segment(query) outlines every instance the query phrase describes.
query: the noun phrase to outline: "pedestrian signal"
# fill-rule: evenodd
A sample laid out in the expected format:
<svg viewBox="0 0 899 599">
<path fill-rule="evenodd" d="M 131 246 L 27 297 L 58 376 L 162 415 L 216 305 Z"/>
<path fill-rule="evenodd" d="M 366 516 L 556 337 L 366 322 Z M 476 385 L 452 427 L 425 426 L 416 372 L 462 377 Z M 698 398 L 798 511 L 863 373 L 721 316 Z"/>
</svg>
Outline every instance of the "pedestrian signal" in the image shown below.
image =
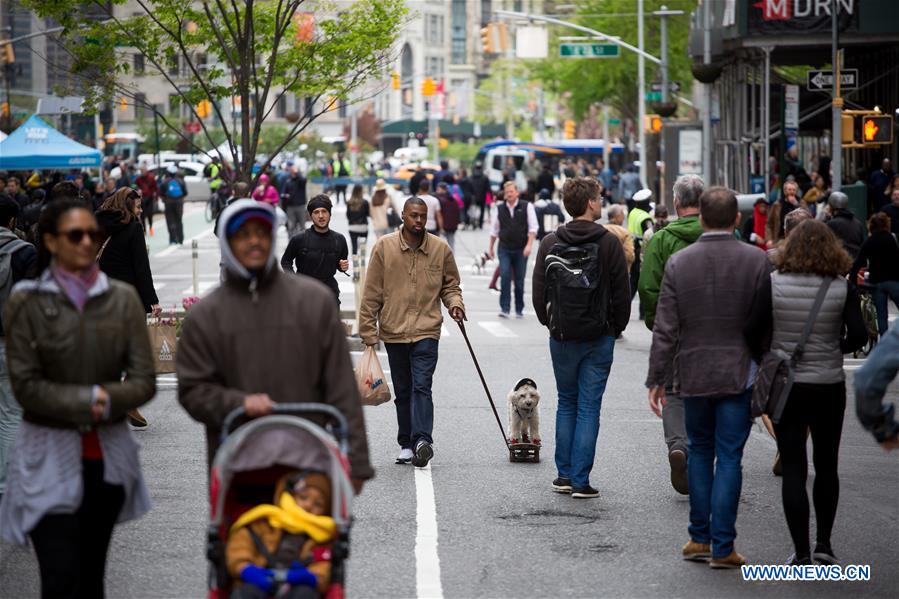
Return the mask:
<svg viewBox="0 0 899 599">
<path fill-rule="evenodd" d="M 391 73 L 391 85 L 392 89 L 397 90 L 401 89 L 401 81 L 400 76 L 398 72 L 395 71 Z"/>
<path fill-rule="evenodd" d="M 855 142 L 855 119 L 849 115 L 843 114 L 841 117 L 841 141 L 845 144 Z"/>
<path fill-rule="evenodd" d="M 662 129 L 662 120 L 660 116 L 656 114 L 644 115 L 644 130 L 649 133 L 660 133 Z"/>
<path fill-rule="evenodd" d="M 874 116 L 864 116 L 862 119 L 862 139 L 865 144 L 892 144 L 893 117 L 889 115 L 876 115 Z"/>
</svg>

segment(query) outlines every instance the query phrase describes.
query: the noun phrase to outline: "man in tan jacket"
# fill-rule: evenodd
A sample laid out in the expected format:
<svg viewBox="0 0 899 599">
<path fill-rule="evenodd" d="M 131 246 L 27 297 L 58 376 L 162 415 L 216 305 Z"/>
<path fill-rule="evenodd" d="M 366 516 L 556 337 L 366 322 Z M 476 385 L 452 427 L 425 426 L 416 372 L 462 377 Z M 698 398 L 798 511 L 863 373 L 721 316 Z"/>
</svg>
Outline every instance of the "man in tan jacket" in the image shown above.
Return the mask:
<svg viewBox="0 0 899 599">
<path fill-rule="evenodd" d="M 411 463 L 417 467 L 425 467 L 433 456 L 432 439 L 433 420 L 432 381 L 438 358 L 438 344 L 443 320 L 440 307 L 441 300 L 454 320 L 461 322 L 465 317 L 459 274 L 452 252 L 446 242 L 425 230 L 429 208 L 421 198 L 413 197 L 406 201 L 402 214 L 403 224 L 399 231 L 381 237 L 374 247 L 367 271 L 360 312 L 359 333 L 364 343 L 369 346 L 376 345 L 379 339 L 385 343 L 394 387 L 398 426 L 398 440 L 401 450 L 396 462 L 402 464 Z"/>
</svg>

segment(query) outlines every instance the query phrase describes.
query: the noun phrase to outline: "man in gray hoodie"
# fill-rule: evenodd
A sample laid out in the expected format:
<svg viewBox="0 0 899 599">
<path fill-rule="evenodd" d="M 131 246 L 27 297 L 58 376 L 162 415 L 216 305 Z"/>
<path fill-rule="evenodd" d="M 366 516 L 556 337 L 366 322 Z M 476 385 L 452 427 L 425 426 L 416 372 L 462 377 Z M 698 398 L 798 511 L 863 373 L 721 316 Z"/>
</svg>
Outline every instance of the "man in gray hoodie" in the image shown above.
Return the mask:
<svg viewBox="0 0 899 599">
<path fill-rule="evenodd" d="M 594 221 L 601 217 L 602 200 L 599 182 L 591 177 L 579 177 L 566 180 L 562 193 L 565 207 L 574 220 L 546 236 L 539 246 L 533 276 L 533 305 L 539 321 L 550 329 L 550 348 L 558 396 L 555 460 L 558 476 L 552 483 L 553 491 L 570 494 L 575 498 L 591 498 L 599 496 L 599 491 L 590 485 L 589 476 L 594 462 L 601 403 L 612 364 L 615 339 L 624 329 L 629 321 L 631 305 L 626 259 L 619 239 Z"/>
<path fill-rule="evenodd" d="M 285 274 L 278 269 L 274 238 L 275 214 L 273 207 L 246 198 L 227 206 L 221 217 L 218 230 L 226 281 L 192 308 L 185 319 L 176 359 L 180 403 L 193 418 L 206 426 L 209 464 L 213 462 L 225 417 L 234 409 L 243 407 L 249 417 L 269 415 L 275 403 L 328 403 L 344 415 L 349 425 L 349 459 L 354 487 L 359 491 L 364 481 L 374 476 L 369 460 L 363 414 L 345 336 L 331 289 L 310 277 Z"/>
</svg>

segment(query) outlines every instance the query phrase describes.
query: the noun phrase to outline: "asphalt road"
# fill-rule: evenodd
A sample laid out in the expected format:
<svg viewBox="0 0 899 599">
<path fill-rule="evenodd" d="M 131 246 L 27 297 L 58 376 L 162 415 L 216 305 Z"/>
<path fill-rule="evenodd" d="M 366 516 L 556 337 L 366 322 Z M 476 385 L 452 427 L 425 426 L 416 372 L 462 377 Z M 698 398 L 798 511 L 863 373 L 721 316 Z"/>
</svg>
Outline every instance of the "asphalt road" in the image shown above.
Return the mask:
<svg viewBox="0 0 899 599">
<path fill-rule="evenodd" d="M 528 307 L 525 320 L 499 321 L 497 294 L 486 289 L 490 273 L 474 273 L 472 257 L 487 248 L 485 232 L 457 233 L 457 251 L 469 321 L 466 327 L 506 426 L 505 394 L 521 376 L 533 377 L 542 392 L 541 411 L 545 446 L 540 464 L 511 464 L 458 327 L 447 321 L 435 378 L 435 457 L 428 472 L 392 464 L 396 453 L 394 411 L 390 404 L 365 409 L 370 448 L 377 475 L 356 501 L 347 594 L 357 597 L 738 597 L 764 595 L 775 597 L 894 597 L 899 583 L 899 455 L 884 453 L 858 424 L 850 395 L 841 446 L 841 496 L 832 543 L 843 564 L 870 564 L 872 577 L 868 582 L 745 583 L 736 571 L 711 571 L 707 566 L 680 561 L 680 547 L 687 539 L 688 501 L 671 490 L 661 423 L 649 410 L 643 385 L 651 335 L 635 318 L 615 348 L 615 361 L 603 403 L 596 462 L 591 481 L 602 493 L 597 500 L 578 500 L 552 493 L 555 393 L 546 334 Z M 152 425 L 136 434 L 142 445 L 142 463 L 155 508 L 144 519 L 117 527 L 110 553 L 107 583 L 109 597 L 181 598 L 205 596 L 206 566 L 204 548 L 207 509 L 203 431 L 177 405 L 174 377 L 162 376 L 156 398 L 144 410 Z M 771 474 L 775 443 L 757 426 L 746 445 L 736 548 L 755 564 L 782 564 L 792 549 L 781 505 L 780 480 Z M 160 217 L 150 244 L 154 274 L 162 304 L 168 309 L 192 293 L 191 248 L 168 249 Z M 29 551 L 0 544 L 0 598 L 38 596 L 36 563 Z M 185 216 L 187 238 L 198 236 L 201 292 L 208 292 L 218 279 L 217 243 L 196 205 Z M 353 305 L 350 279 L 342 282 L 344 307 Z M 343 210 L 335 209 L 334 227 L 345 231 Z M 859 361 L 849 360 L 846 367 L 849 380 Z"/>
</svg>

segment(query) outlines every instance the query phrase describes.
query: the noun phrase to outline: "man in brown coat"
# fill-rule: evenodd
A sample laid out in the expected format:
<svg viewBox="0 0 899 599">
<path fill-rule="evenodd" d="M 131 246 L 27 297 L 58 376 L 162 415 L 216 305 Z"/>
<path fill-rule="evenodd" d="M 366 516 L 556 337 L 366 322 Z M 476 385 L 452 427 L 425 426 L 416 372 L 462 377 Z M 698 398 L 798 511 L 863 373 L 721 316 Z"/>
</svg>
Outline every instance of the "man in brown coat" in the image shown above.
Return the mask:
<svg viewBox="0 0 899 599">
<path fill-rule="evenodd" d="M 442 326 L 441 301 L 455 321 L 460 322 L 465 318 L 459 274 L 452 252 L 446 242 L 425 230 L 428 214 L 428 206 L 420 197 L 411 197 L 405 203 L 402 214 L 403 222 L 400 230 L 380 238 L 373 249 L 367 272 L 360 311 L 359 334 L 365 344 L 371 346 L 382 340 L 386 346 L 396 398 L 395 402 L 398 422 L 398 443 L 402 449 L 395 463 L 425 467 L 433 456 L 432 439 L 433 419 L 432 380 L 438 357 L 438 344 Z"/>
<path fill-rule="evenodd" d="M 735 238 L 732 233 L 740 221 L 736 195 L 724 187 L 712 187 L 700 196 L 700 219 L 704 232 L 697 242 L 671 256 L 666 263 L 655 319 L 647 380 L 651 410 L 660 417 L 666 389 L 673 382 L 684 402 L 686 430 L 689 442 L 687 469 L 690 501 L 690 539 L 683 549 L 684 560 L 709 561 L 712 568 L 736 568 L 746 562 L 734 549 L 735 525 L 742 481 L 741 460 L 752 422 L 750 409 L 751 389 L 755 376 L 752 350 L 743 333 L 755 305 L 770 293 L 769 266 L 765 254 Z"/>
<path fill-rule="evenodd" d="M 270 414 L 275 403 L 325 403 L 334 406 L 347 418 L 349 429 L 351 477 L 358 493 L 364 480 L 373 477 L 361 404 L 355 382 L 348 348 L 332 293 L 324 284 L 304 276 L 287 276 L 278 269 L 273 237 L 274 209 L 252 200 L 236 200 L 222 214 L 218 230 L 226 276 L 223 284 L 191 309 L 185 321 L 176 359 L 180 402 L 193 418 L 206 425 L 209 464 L 218 447 L 222 424 L 228 413 L 242 406 L 250 418 Z"/>
</svg>

